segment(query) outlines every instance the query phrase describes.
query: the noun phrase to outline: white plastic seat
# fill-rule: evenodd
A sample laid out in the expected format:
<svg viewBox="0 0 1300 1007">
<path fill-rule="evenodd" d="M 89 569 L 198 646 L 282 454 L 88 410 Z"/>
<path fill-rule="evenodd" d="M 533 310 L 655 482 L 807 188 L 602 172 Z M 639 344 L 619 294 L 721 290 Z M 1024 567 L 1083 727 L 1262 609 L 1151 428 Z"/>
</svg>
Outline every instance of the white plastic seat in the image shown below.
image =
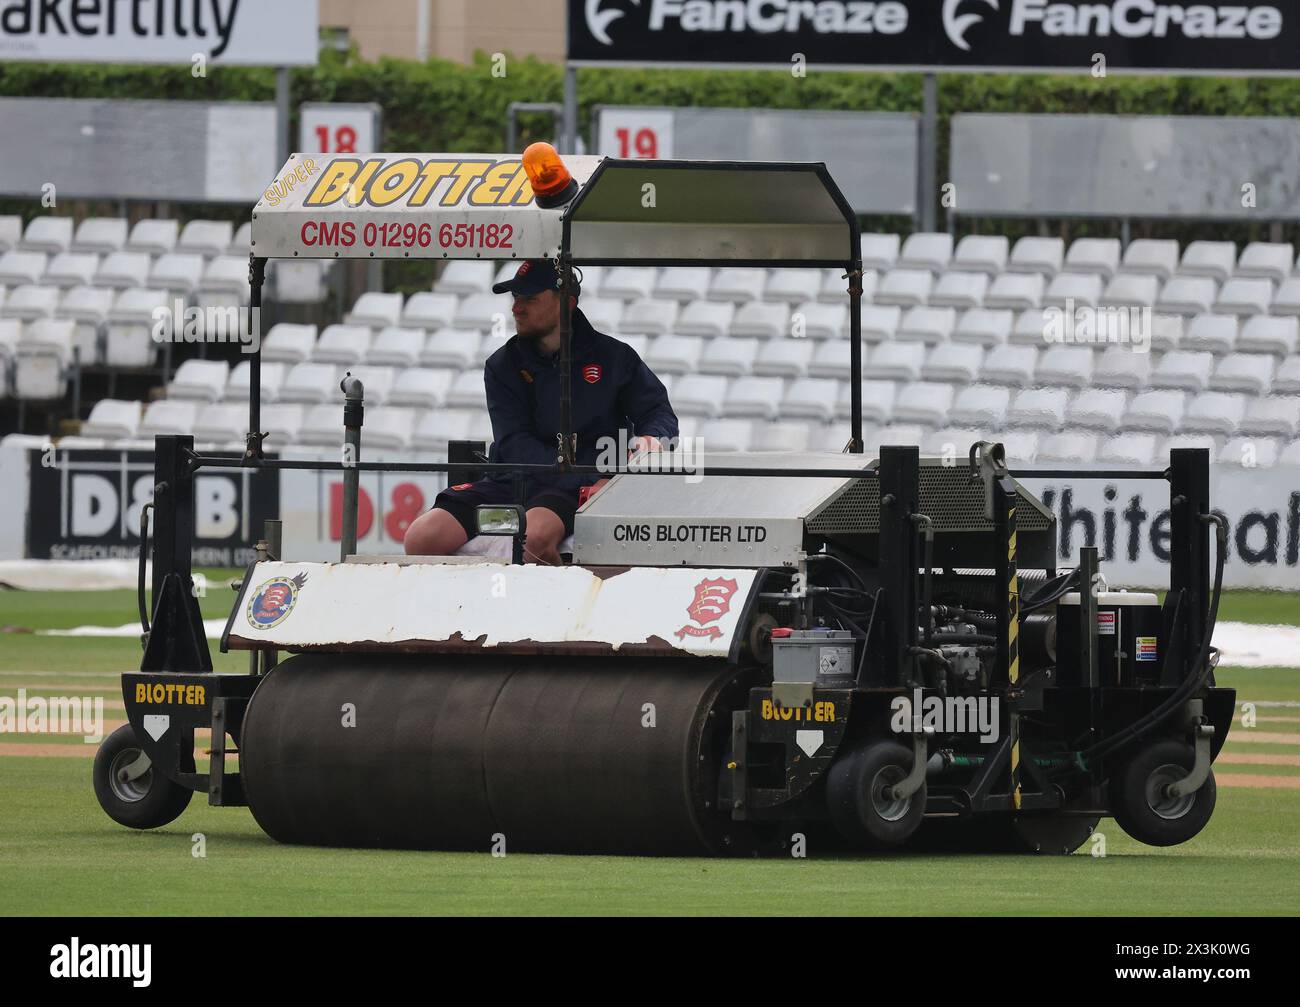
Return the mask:
<svg viewBox="0 0 1300 1007">
<path fill-rule="evenodd" d="M 1057 463 L 1088 464 L 1095 459 L 1098 448 L 1098 435 L 1094 433 L 1069 431 L 1044 436 L 1040 441 L 1036 459 L 1040 463 Z"/>
<path fill-rule="evenodd" d="M 148 219 L 137 222 L 132 228 L 123 249 L 128 252 L 144 253 L 148 255 L 157 256 L 175 251 L 180 231 L 180 220 L 169 219 Z"/>
<path fill-rule="evenodd" d="M 1254 278 L 1235 278 L 1225 281 L 1214 304 L 1214 310 L 1223 314 L 1240 315 L 1255 315 L 1267 312 L 1274 297 L 1274 285 L 1271 280 Z"/>
<path fill-rule="evenodd" d="M 433 284 L 433 291 L 440 293 L 461 296 L 490 293 L 495 277 L 495 267 L 491 261 L 465 260 L 450 260 Z"/>
<path fill-rule="evenodd" d="M 321 447 L 340 447 L 344 442 L 344 431 L 341 407 L 336 403 L 312 405 L 305 410 L 302 422 L 295 435 L 296 444 Z M 369 441 L 370 410 L 367 408 L 363 433 L 363 446 Z"/>
<path fill-rule="evenodd" d="M 362 365 L 345 368 L 346 372 L 362 383 L 365 406 L 387 404 L 389 393 L 399 372 L 395 368 L 379 365 Z M 369 428 L 369 412 L 365 418 L 365 427 Z"/>
<path fill-rule="evenodd" d="M 1032 308 L 1021 312 L 1015 316 L 1015 322 L 1007 340 L 1011 345 L 1039 347 L 1053 344 L 1048 334 L 1062 329 L 1061 336 L 1067 341 L 1073 341 L 1073 329 L 1072 320 L 1066 317 L 1060 308 Z"/>
<path fill-rule="evenodd" d="M 399 323 L 405 327 L 431 330 L 451 325 L 459 305 L 459 299 L 454 293 L 438 293 L 427 291 L 421 291 L 411 295 L 405 303 Z"/>
<path fill-rule="evenodd" d="M 1186 276 L 1208 277 L 1221 283 L 1233 274 L 1236 264 L 1236 245 L 1230 241 L 1192 241 L 1185 250 L 1177 273 Z"/>
<path fill-rule="evenodd" d="M 807 374 L 812 377 L 845 379 L 849 377 L 851 366 L 851 344 L 843 339 L 834 341 L 823 341 L 815 345 L 814 353 L 807 366 Z M 803 341 L 789 340 L 797 345 L 801 345 Z M 760 361 L 764 355 L 760 350 Z"/>
<path fill-rule="evenodd" d="M 372 449 L 394 451 L 403 451 L 409 447 L 413 436 L 418 413 L 413 409 L 383 405 L 366 411 L 364 430 L 365 443 Z"/>
<path fill-rule="evenodd" d="M 878 457 L 881 446 L 906 446 L 919 445 L 927 434 L 926 429 L 917 424 L 898 423 L 868 432 L 864 431 L 865 452 L 868 457 Z"/>
<path fill-rule="evenodd" d="M 1207 351 L 1218 355 L 1222 355 L 1232 351 L 1238 339 L 1238 319 L 1232 314 L 1203 313 L 1195 316 L 1188 322 L 1179 347 L 1189 351 Z"/>
<path fill-rule="evenodd" d="M 1072 243 L 1066 255 L 1064 265 L 1066 270 L 1077 273 L 1100 274 L 1103 281 L 1109 281 L 1119 269 L 1122 249 L 1121 242 L 1117 239 L 1103 238 L 1079 238 Z"/>
<path fill-rule="evenodd" d="M 729 379 L 721 376 L 693 374 L 687 374 L 674 383 L 671 393 L 672 406 L 679 416 L 691 416 L 714 417 L 720 415 L 723 401 L 726 395 Z"/>
<path fill-rule="evenodd" d="M 1177 240 L 1153 239 L 1134 239 L 1124 251 L 1121 269 L 1124 274 L 1152 276 L 1163 282 L 1173 275 L 1178 266 L 1180 249 Z"/>
<path fill-rule="evenodd" d="M 22 250 L 54 255 L 67 251 L 72 243 L 74 223 L 72 217 L 58 217 L 47 215 L 42 215 L 34 218 L 29 222 L 18 247 Z"/>
<path fill-rule="evenodd" d="M 1138 393 L 1129 404 L 1123 415 L 1121 422 L 1126 431 L 1153 431 L 1167 435 L 1173 433 L 1180 423 L 1184 414 L 1189 396 L 1186 392 L 1169 389 L 1150 389 Z"/>
<path fill-rule="evenodd" d="M 190 359 L 181 363 L 168 387 L 168 398 L 191 400 L 202 402 L 215 402 L 221 399 L 229 378 L 229 368 L 226 362 L 219 360 Z"/>
<path fill-rule="evenodd" d="M 1136 353 L 1129 347 L 1119 345 L 1107 347 L 1095 362 L 1091 383 L 1096 387 L 1109 388 L 1144 389 L 1150 381 L 1152 369 L 1152 356 L 1148 353 Z"/>
<path fill-rule="evenodd" d="M 391 325 L 382 329 L 376 336 L 365 355 L 364 360 L 367 364 L 406 368 L 416 366 L 426 340 L 426 332 L 421 328 L 410 328 Z"/>
<path fill-rule="evenodd" d="M 848 348 L 844 341 L 826 342 L 818 344 L 806 339 L 780 339 L 765 341 L 760 344 L 756 356 L 752 358 L 750 372 L 759 376 L 801 378 L 807 373 L 815 351 L 824 346 Z M 827 375 L 832 377 L 840 375 Z"/>
<path fill-rule="evenodd" d="M 192 435 L 199 408 L 199 403 L 191 401 L 164 399 L 149 403 L 146 407 L 138 431 L 138 436 L 150 439 L 158 435 L 173 434 Z"/>
<path fill-rule="evenodd" d="M 976 442 L 987 438 L 987 432 L 979 429 L 959 426 L 945 426 L 937 429 L 925 435 L 920 444 L 922 456 L 946 459 L 953 464 L 967 457 L 970 446 Z"/>
<path fill-rule="evenodd" d="M 931 292 L 928 303 L 932 307 L 948 307 L 966 310 L 980 307 L 988 290 L 989 279 L 986 274 L 974 272 L 948 272 L 941 276 Z"/>
<path fill-rule="evenodd" d="M 1272 381 L 1271 390 L 1273 394 L 1300 394 L 1300 356 L 1291 356 L 1282 361 L 1278 366 Z"/>
<path fill-rule="evenodd" d="M 49 258 L 45 253 L 17 250 L 9 250 L 0 255 L 0 286 L 12 287 L 27 284 L 35 284 L 39 282 L 46 270 Z"/>
<path fill-rule="evenodd" d="M 1274 395 L 1249 402 L 1239 426 L 1239 432 L 1244 435 L 1277 436 L 1292 440 L 1300 431 L 1300 396 L 1286 396 Z"/>
<path fill-rule="evenodd" d="M 1271 355 L 1239 352 L 1230 354 L 1219 360 L 1208 386 L 1215 391 L 1230 392 L 1242 392 L 1258 396 L 1266 394 L 1272 385 L 1277 362 Z"/>
<path fill-rule="evenodd" d="M 16 247 L 21 240 L 22 232 L 22 218 L 17 215 L 0 215 L 0 253 L 6 252 Z"/>
<path fill-rule="evenodd" d="M 267 277 L 268 286 L 264 288 L 264 299 L 270 298 L 279 304 L 319 305 L 328 294 L 327 281 L 333 266 L 333 260 L 301 259 L 291 260 L 275 259 L 268 262 Z M 242 260 L 246 261 L 246 257 L 240 256 Z"/>
<path fill-rule="evenodd" d="M 725 453 L 750 450 L 753 442 L 755 423 L 752 419 L 720 419 L 711 421 L 697 436 L 701 437 L 704 450 L 707 454 L 715 452 Z"/>
<path fill-rule="evenodd" d="M 578 306 L 591 325 L 599 332 L 612 333 L 620 328 L 624 307 L 623 301 L 615 298 L 587 297 L 585 293 Z"/>
<path fill-rule="evenodd" d="M 260 399 L 266 403 L 274 403 L 278 398 L 279 389 L 284 380 L 288 370 L 288 364 L 263 361 L 260 370 Z M 223 401 L 247 401 L 250 394 L 250 379 L 251 365 L 249 361 L 243 360 L 236 363 L 232 369 L 223 394 Z"/>
<path fill-rule="evenodd" d="M 973 385 L 961 390 L 955 397 L 947 414 L 947 418 L 952 424 L 988 431 L 996 430 L 1001 428 L 1012 399 L 1012 392 L 1009 388 L 985 385 Z"/>
<path fill-rule="evenodd" d="M 344 322 L 349 325 L 368 326 L 376 329 L 398 324 L 402 316 L 403 308 L 403 296 L 399 293 L 388 293 L 372 291 L 361 294 L 352 308 L 345 316 Z"/>
<path fill-rule="evenodd" d="M 108 254 L 123 248 L 127 239 L 128 223 L 125 218 L 92 217 L 84 219 L 76 228 L 70 249 L 75 252 L 98 254 Z"/>
<path fill-rule="evenodd" d="M 1276 292 L 1269 309 L 1271 314 L 1276 315 L 1293 316 L 1300 315 L 1300 275 L 1283 281 Z M 0 283 L 5 282 L 0 269 Z M 0 263 L 4 258 L 0 257 Z"/>
<path fill-rule="evenodd" d="M 1300 440 L 1296 440 L 1282 450 L 1278 458 L 1278 464 L 1286 465 L 1296 467 L 1300 467 Z"/>
<path fill-rule="evenodd" d="M 730 418 L 749 417 L 772 419 L 776 417 L 783 394 L 783 382 L 781 378 L 745 376 L 737 378 L 730 383 L 722 404 L 722 414 Z"/>
<path fill-rule="evenodd" d="M 1002 432 L 997 439 L 1003 446 L 1006 460 L 1013 465 L 1023 465 L 1033 463 L 1036 459 L 1040 435 L 1036 432 L 1020 430 Z"/>
<path fill-rule="evenodd" d="M 1218 465 L 1229 465 L 1247 468 L 1268 468 L 1276 464 L 1280 453 L 1278 441 L 1271 439 L 1252 435 L 1229 439 L 1223 446 L 1214 460 Z"/>
<path fill-rule="evenodd" d="M 481 333 L 474 329 L 443 327 L 429 335 L 419 356 L 419 363 L 426 366 L 459 369 L 469 368 L 475 363 L 480 347 L 484 341 Z"/>
<path fill-rule="evenodd" d="M 905 342 L 918 342 L 928 345 L 933 345 L 947 341 L 956 325 L 957 312 L 955 308 L 916 307 L 908 309 L 904 314 L 895 335 L 895 339 Z"/>
<path fill-rule="evenodd" d="M 159 310 L 170 308 L 166 291 L 158 289 L 131 288 L 120 292 L 108 314 L 105 327 L 105 363 L 110 366 L 124 368 L 142 368 L 154 365 L 161 344 L 153 338 Z"/>
<path fill-rule="evenodd" d="M 1021 273 L 1007 272 L 996 277 L 984 297 L 984 307 L 990 309 L 1005 309 L 1020 311 L 1037 308 L 1041 305 L 1046 288 L 1046 281 L 1044 277 L 1035 273 Z"/>
<path fill-rule="evenodd" d="M 725 267 L 717 270 L 713 276 L 708 295 L 711 300 L 743 303 L 762 299 L 766 276 L 765 270 L 760 268 L 740 267 Z"/>
<path fill-rule="evenodd" d="M 1207 433 L 1227 437 L 1235 433 L 1246 413 L 1247 398 L 1244 394 L 1211 391 L 1196 394 L 1188 405 L 1181 422 L 1181 429 L 1191 433 Z"/>
<path fill-rule="evenodd" d="M 731 320 L 729 332 L 731 336 L 741 338 L 780 339 L 790 331 L 791 310 L 788 304 L 780 301 L 751 301 L 736 308 Z"/>
<path fill-rule="evenodd" d="M 757 452 L 802 452 L 808 450 L 814 429 L 814 424 L 807 422 L 783 422 L 779 424 L 758 422 L 754 424 L 753 433 L 749 450 Z"/>
<path fill-rule="evenodd" d="M 1012 330 L 1014 316 L 1011 310 L 982 308 L 966 311 L 960 316 L 951 336 L 951 340 L 956 343 L 969 343 L 985 347 L 991 347 L 1007 342 Z"/>
<path fill-rule="evenodd" d="M 453 320 L 453 325 L 458 328 L 501 331 L 513 330 L 512 299 L 509 295 L 499 295 L 491 293 L 476 293 L 467 295 L 461 299 Z"/>
<path fill-rule="evenodd" d="M 1076 309 L 1082 307 L 1096 307 L 1103 292 L 1103 276 L 1093 273 L 1083 273 L 1063 272 L 1053 278 L 1044 295 L 1042 303 L 1044 307 L 1051 306 L 1065 309 L 1071 301 Z"/>
<path fill-rule="evenodd" d="M 79 348 L 81 363 L 88 365 L 100 363 L 99 337 L 115 297 L 111 289 L 85 286 L 71 288 L 63 293 L 55 310 L 55 317 L 71 319 L 75 322 L 74 344 Z M 4 314 L 0 309 L 0 317 Z"/>
<path fill-rule="evenodd" d="M 204 268 L 204 261 L 201 255 L 194 253 L 167 253 L 154 260 L 149 273 L 149 282 L 152 286 L 164 289 L 173 297 L 189 298 L 196 292 L 202 279 Z"/>
<path fill-rule="evenodd" d="M 846 450 L 851 434 L 849 424 L 834 422 L 814 431 L 812 439 L 809 450 L 844 454 Z"/>
<path fill-rule="evenodd" d="M 185 224 L 181 231 L 176 246 L 176 251 L 198 253 L 209 259 L 226 255 L 226 250 L 232 242 L 234 228 L 232 222 L 195 219 Z"/>
<path fill-rule="evenodd" d="M 1009 385 L 1023 387 L 1030 383 L 1036 364 L 1038 351 L 1035 347 L 1005 345 L 992 348 L 986 355 L 981 372 L 981 380 L 986 383 Z"/>
<path fill-rule="evenodd" d="M 251 221 L 244 221 L 235 231 L 231 240 L 225 250 L 224 254 L 247 258 L 251 249 Z"/>
<path fill-rule="evenodd" d="M 0 309 L 0 316 L 29 321 L 54 317 L 60 299 L 60 289 L 51 286 L 23 285 L 9 291 Z"/>
<path fill-rule="evenodd" d="M 1151 388 L 1164 389 L 1179 389 L 1199 393 L 1207 388 L 1214 369 L 1214 354 L 1207 352 L 1176 351 L 1162 356 L 1151 372 L 1150 383 Z"/>
<path fill-rule="evenodd" d="M 463 371 L 455 378 L 446 393 L 444 400 L 447 406 L 455 408 L 487 409 L 484 375 L 476 371 Z"/>
<path fill-rule="evenodd" d="M 410 444 L 410 448 L 446 455 L 449 440 L 463 440 L 472 437 L 481 423 L 481 417 L 475 409 L 431 409 L 418 419 Z"/>
<path fill-rule="evenodd" d="M 373 336 L 370 328 L 364 325 L 350 324 L 334 324 L 326 327 L 316 342 L 311 355 L 312 361 L 350 366 L 358 364 L 368 352 Z"/>
<path fill-rule="evenodd" d="M 1237 264 L 1235 275 L 1239 277 L 1267 279 L 1275 283 L 1281 283 L 1291 275 L 1296 258 L 1295 247 L 1288 243 L 1250 242 L 1244 249 Z"/>
<path fill-rule="evenodd" d="M 966 384 L 975 381 L 980 371 L 985 352 L 983 347 L 971 344 L 946 343 L 936 346 L 930 351 L 921 369 L 921 378 L 925 381 L 934 381 Z"/>
<path fill-rule="evenodd" d="M 200 405 L 191 431 L 197 443 L 224 444 L 242 439 L 246 433 L 247 409 L 240 404 L 232 403 L 212 403 Z M 265 427 L 267 417 L 263 412 L 261 418 Z"/>
<path fill-rule="evenodd" d="M 697 300 L 685 305 L 678 315 L 673 327 L 674 331 L 685 336 L 697 336 L 708 339 L 717 339 L 726 335 L 731 324 L 735 311 L 735 305 L 729 302 Z"/>
<path fill-rule="evenodd" d="M 317 362 L 304 362 L 293 365 L 287 372 L 278 389 L 278 401 L 289 403 L 316 404 L 338 397 L 343 397 L 338 383 L 338 369 L 332 364 Z"/>
<path fill-rule="evenodd" d="M 1009 239 L 1004 236 L 967 235 L 957 242 L 955 253 L 948 267 L 950 270 L 981 273 L 993 278 L 1005 270 L 1009 256 L 1010 246 Z"/>
<path fill-rule="evenodd" d="M 883 271 L 893 268 L 899 256 L 901 244 L 901 236 L 893 233 L 867 233 L 861 235 L 860 242 L 861 256 L 864 269 Z"/>
<path fill-rule="evenodd" d="M 878 284 L 874 299 L 875 303 L 881 305 L 896 305 L 902 307 L 910 307 L 926 304 L 934 282 L 933 275 L 927 270 L 895 268 L 884 274 Z"/>
<path fill-rule="evenodd" d="M 698 371 L 700 358 L 706 344 L 701 337 L 670 335 L 657 336 L 650 342 L 645 361 L 654 372 L 662 374 L 690 374 Z"/>
<path fill-rule="evenodd" d="M 1119 428 L 1121 418 L 1127 406 L 1128 392 L 1116 389 L 1091 388 L 1078 392 L 1067 408 L 1066 417 L 1067 427 L 1113 432 Z"/>
<path fill-rule="evenodd" d="M 1108 439 L 1102 443 L 1098 450 L 1096 460 L 1103 463 L 1144 467 L 1151 465 L 1157 456 L 1158 436 L 1150 433 L 1127 433 Z"/>
<path fill-rule="evenodd" d="M 23 324 L 14 350 L 14 390 L 17 398 L 31 400 L 48 400 L 60 398 L 66 393 L 69 375 L 68 367 L 71 362 L 75 324 L 70 320 L 44 318 Z"/>
<path fill-rule="evenodd" d="M 94 437 L 109 440 L 118 440 L 137 437 L 140 426 L 142 403 L 138 401 L 129 401 L 110 399 L 102 399 L 95 403 L 88 418 L 81 426 L 80 435 L 84 437 Z"/>
<path fill-rule="evenodd" d="M 718 374 L 734 377 L 750 374 L 758 351 L 759 342 L 756 340 L 724 339 L 707 340 L 696 367 L 701 374 Z"/>
<path fill-rule="evenodd" d="M 98 266 L 99 256 L 93 253 L 62 252 L 55 255 L 50 261 L 42 278 L 42 283 L 64 289 L 89 284 L 95 273 Z"/>
<path fill-rule="evenodd" d="M 863 305 L 860 310 L 861 339 L 866 343 L 880 343 L 893 340 L 902 320 L 902 308 L 895 306 Z"/>
<path fill-rule="evenodd" d="M 1059 345 L 1047 348 L 1040 355 L 1036 371 L 1036 380 L 1048 385 L 1078 388 L 1086 387 L 1091 383 L 1094 365 L 1094 354 L 1090 347 Z"/>
<path fill-rule="evenodd" d="M 839 382 L 830 378 L 799 378 L 791 382 L 780 405 L 780 413 L 783 418 L 792 417 L 812 419 L 829 422 L 835 418 Z"/>
<path fill-rule="evenodd" d="M 679 308 L 675 301 L 646 298 L 633 301 L 626 306 L 620 327 L 621 331 L 634 334 L 656 335 L 673 332 Z"/>
<path fill-rule="evenodd" d="M 1165 285 L 1156 303 L 1156 310 L 1160 312 L 1188 316 L 1210 311 L 1217 295 L 1217 286 L 1215 280 L 1207 276 L 1191 276 L 1179 275 L 1170 279 Z"/>
<path fill-rule="evenodd" d="M 1123 273 L 1119 273 L 1109 280 L 1098 302 L 1101 306 L 1124 307 L 1154 307 L 1158 297 L 1160 280 L 1157 276 Z"/>
<path fill-rule="evenodd" d="M 1049 278 L 1061 271 L 1064 262 L 1065 246 L 1063 239 L 1044 237 L 1021 237 L 1014 246 L 1006 267 L 1008 272 L 1017 273 L 1036 273 Z"/>
<path fill-rule="evenodd" d="M 208 261 L 195 292 L 196 300 L 202 305 L 238 307 L 248 304 L 250 297 L 247 260 L 234 256 L 218 255 Z"/>
<path fill-rule="evenodd" d="M 391 406 L 399 405 L 423 408 L 433 408 L 442 405 L 458 373 L 450 368 L 409 367 L 401 370 L 388 392 L 386 403 Z"/>
<path fill-rule="evenodd" d="M 1027 427 L 1042 430 L 1057 431 L 1063 426 L 1069 399 L 1069 389 L 1048 387 L 1022 390 L 1016 393 L 1008 409 L 1004 422 L 1009 427 Z"/>
<path fill-rule="evenodd" d="M 281 322 L 273 325 L 262 342 L 261 354 L 264 362 L 299 363 L 309 358 L 316 344 L 318 332 L 315 325 Z"/>
<path fill-rule="evenodd" d="M 825 339 L 842 339 L 847 333 L 849 325 L 849 310 L 846 304 L 833 305 L 814 302 L 805 302 L 797 307 L 790 317 L 790 335 L 796 338 Z"/>
<path fill-rule="evenodd" d="M 1150 351 L 1159 353 L 1171 351 L 1178 348 L 1186 328 L 1186 317 L 1179 315 L 1170 315 L 1154 314 L 1152 318 L 1152 331 L 1150 335 Z"/>
<path fill-rule="evenodd" d="M 782 268 L 773 270 L 770 274 L 764 292 L 764 299 L 769 302 L 783 302 L 789 305 L 815 300 L 819 297 L 822 281 L 821 271 L 813 269 Z M 747 306 L 743 304 L 737 313 L 743 312 Z"/>
<path fill-rule="evenodd" d="M 1300 320 L 1295 317 L 1279 317 L 1258 315 L 1245 320 L 1234 347 L 1240 352 L 1273 354 L 1280 357 L 1296 353 L 1300 345 Z"/>
<path fill-rule="evenodd" d="M 860 389 L 862 414 L 864 422 L 882 424 L 888 423 L 892 415 L 899 385 L 895 382 L 887 380 L 864 380 L 861 384 Z M 840 394 L 836 404 L 836 416 L 842 419 L 851 418 L 851 382 L 842 380 Z"/>
<path fill-rule="evenodd" d="M 1172 450 L 1184 448 L 1200 449 L 1207 450 L 1212 461 L 1218 452 L 1220 439 L 1211 434 L 1205 433 L 1182 433 L 1173 436 L 1165 440 L 1160 446 L 1157 452 L 1157 460 L 1168 458 Z"/>
<path fill-rule="evenodd" d="M 923 344 L 890 342 L 881 344 L 872 348 L 864 363 L 863 372 L 865 377 L 877 380 L 912 381 L 918 380 L 925 360 L 926 348 Z"/>
<path fill-rule="evenodd" d="M 612 297 L 624 300 L 640 300 L 652 298 L 658 272 L 652 267 L 617 266 L 613 268 L 603 277 L 601 285 L 601 296 Z"/>
<path fill-rule="evenodd" d="M 708 266 L 666 267 L 660 270 L 650 295 L 658 299 L 684 302 L 702 300 L 707 297 L 712 277 L 712 270 Z"/>
<path fill-rule="evenodd" d="M 950 234 L 942 232 L 919 232 L 911 235 L 904 241 L 895 268 L 927 270 L 933 274 L 939 274 L 946 270 L 953 254 L 953 238 Z"/>
<path fill-rule="evenodd" d="M 12 357 L 16 352 L 18 343 L 21 339 L 24 324 L 21 320 L 0 317 L 0 384 L 4 384 L 3 377 L 6 358 Z"/>
<path fill-rule="evenodd" d="M 928 427 L 935 427 L 945 421 L 953 404 L 955 393 L 953 386 L 946 383 L 921 381 L 906 385 L 898 391 L 894 409 L 894 421 L 915 423 Z"/>
</svg>

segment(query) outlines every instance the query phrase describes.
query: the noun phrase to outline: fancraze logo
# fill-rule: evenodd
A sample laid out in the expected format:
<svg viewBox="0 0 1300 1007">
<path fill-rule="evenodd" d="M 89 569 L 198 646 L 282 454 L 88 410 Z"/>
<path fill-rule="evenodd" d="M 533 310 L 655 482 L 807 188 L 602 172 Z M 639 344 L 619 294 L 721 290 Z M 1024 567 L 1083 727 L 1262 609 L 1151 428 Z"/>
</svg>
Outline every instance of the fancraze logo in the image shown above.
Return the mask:
<svg viewBox="0 0 1300 1007">
<path fill-rule="evenodd" d="M 974 2 L 986 4 L 997 10 L 999 6 L 999 0 L 944 0 L 942 20 L 945 31 L 951 41 L 959 48 L 970 52 L 971 46 L 964 37 L 970 27 L 983 21 L 985 16 L 977 13 L 965 13 L 958 17 L 958 10 L 963 3 Z"/>
<path fill-rule="evenodd" d="M 907 29 L 909 17 L 908 7 L 897 0 L 858 0 L 806 2 L 802 0 L 649 0 L 648 30 L 659 31 L 671 25 L 682 31 L 785 33 L 810 31 L 821 34 L 899 34 Z M 588 29 L 595 39 L 605 45 L 613 45 L 608 29 L 627 11 L 603 8 L 609 0 L 587 0 L 584 11 Z M 627 0 L 639 7 L 643 0 Z"/>
<path fill-rule="evenodd" d="M 339 158 L 327 164 L 303 202 L 305 207 L 327 207 L 342 202 L 351 206 L 389 207 L 399 203 L 407 207 L 422 207 L 432 203 L 445 207 L 461 205 L 482 206 L 525 205 L 533 201 L 533 192 L 520 160 L 427 160 L 406 158 L 390 161 L 383 158 Z"/>
<path fill-rule="evenodd" d="M 1152 0 L 1121 0 L 1108 4 L 1100 3 L 1084 4 L 1050 3 L 1046 0 L 1012 0 L 1009 31 L 1012 36 L 1025 35 L 1033 25 L 1045 35 L 1056 37 L 1081 37 L 1162 38 L 1179 35 L 1189 39 L 1242 39 L 1267 40 L 1277 38 L 1284 28 L 1281 9 L 1273 6 L 1160 4 Z"/>
</svg>

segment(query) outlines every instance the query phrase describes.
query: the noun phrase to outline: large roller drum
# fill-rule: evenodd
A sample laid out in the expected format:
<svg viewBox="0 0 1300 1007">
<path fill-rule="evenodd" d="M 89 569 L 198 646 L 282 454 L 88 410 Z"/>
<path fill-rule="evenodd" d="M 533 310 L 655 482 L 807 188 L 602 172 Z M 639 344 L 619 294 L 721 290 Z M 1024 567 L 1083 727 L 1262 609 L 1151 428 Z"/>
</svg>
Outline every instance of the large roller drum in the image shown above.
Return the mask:
<svg viewBox="0 0 1300 1007">
<path fill-rule="evenodd" d="M 258 687 L 247 710 L 241 746 L 241 769 L 248 802 L 259 825 L 276 840 L 310 844 L 487 850 L 500 833 L 508 850 L 682 854 L 745 852 L 753 846 L 747 829 L 716 810 L 719 766 L 729 735 L 732 709 L 744 706 L 747 681 L 736 667 L 705 659 L 531 657 L 502 655 L 440 656 L 384 656 L 310 653 L 285 660 Z"/>
</svg>

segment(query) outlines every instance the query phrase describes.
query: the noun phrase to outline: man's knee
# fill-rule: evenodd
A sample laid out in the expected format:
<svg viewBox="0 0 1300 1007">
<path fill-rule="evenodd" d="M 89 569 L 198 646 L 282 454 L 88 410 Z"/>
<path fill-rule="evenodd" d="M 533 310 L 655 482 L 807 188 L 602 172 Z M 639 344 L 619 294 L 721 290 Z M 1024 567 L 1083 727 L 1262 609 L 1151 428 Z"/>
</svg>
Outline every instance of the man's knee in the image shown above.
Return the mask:
<svg viewBox="0 0 1300 1007">
<path fill-rule="evenodd" d="M 436 508 L 421 515 L 408 527 L 404 540 L 404 548 L 407 555 L 450 555 L 466 543 L 468 537 L 458 521 L 447 511 Z"/>
<path fill-rule="evenodd" d="M 527 527 L 525 539 L 525 550 L 533 556 L 553 563 L 558 557 L 558 548 L 564 537 L 565 527 L 562 519 L 548 508 L 536 507 L 529 510 L 526 515 Z"/>
</svg>

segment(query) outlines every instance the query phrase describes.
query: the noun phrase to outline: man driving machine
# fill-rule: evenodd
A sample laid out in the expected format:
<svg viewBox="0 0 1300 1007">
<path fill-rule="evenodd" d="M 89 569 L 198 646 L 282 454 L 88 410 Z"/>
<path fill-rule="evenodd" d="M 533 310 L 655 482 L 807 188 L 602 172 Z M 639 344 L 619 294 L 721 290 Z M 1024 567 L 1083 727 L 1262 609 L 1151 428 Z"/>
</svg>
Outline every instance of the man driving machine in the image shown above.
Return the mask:
<svg viewBox="0 0 1300 1007">
<path fill-rule="evenodd" d="M 488 456 L 489 462 L 555 464 L 560 423 L 560 280 L 554 261 L 539 259 L 523 261 L 514 276 L 493 286 L 494 293 L 512 293 L 516 334 L 485 361 L 484 381 L 494 440 Z M 575 465 L 595 465 L 608 439 L 629 445 L 629 453 L 660 450 L 660 440 L 677 438 L 679 427 L 664 386 L 630 345 L 596 330 L 577 306 L 581 289 L 575 278 L 571 300 L 571 417 L 576 436 Z M 407 555 L 451 555 L 477 534 L 475 514 L 478 505 L 524 504 L 526 511 L 525 560 L 558 565 L 560 543 L 572 533 L 581 489 L 605 478 L 598 474 L 547 474 L 526 476 L 523 500 L 515 500 L 515 476 L 502 472 L 475 482 L 452 486 L 439 493 L 432 509 L 412 522 L 403 540 Z"/>
</svg>

